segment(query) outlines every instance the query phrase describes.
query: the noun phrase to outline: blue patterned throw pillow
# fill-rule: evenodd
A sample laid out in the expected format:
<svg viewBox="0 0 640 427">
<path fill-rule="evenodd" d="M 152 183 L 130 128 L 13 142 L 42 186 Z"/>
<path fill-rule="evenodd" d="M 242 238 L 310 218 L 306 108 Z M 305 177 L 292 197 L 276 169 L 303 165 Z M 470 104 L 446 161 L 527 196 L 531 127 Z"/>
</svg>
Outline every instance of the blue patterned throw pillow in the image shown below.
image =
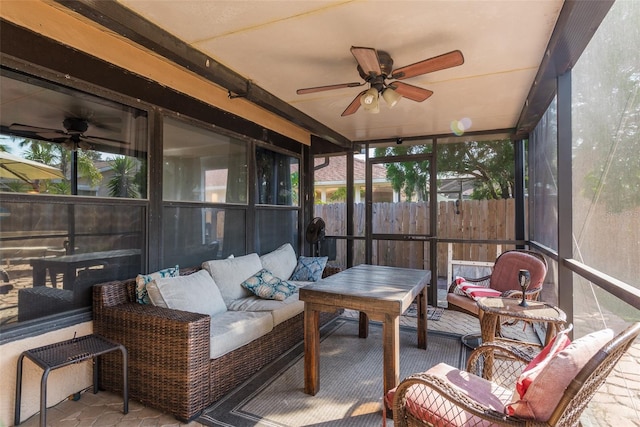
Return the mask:
<svg viewBox="0 0 640 427">
<path fill-rule="evenodd" d="M 322 273 L 328 261 L 328 256 L 320 257 L 309 257 L 299 256 L 298 263 L 290 279 L 296 281 L 317 281 L 322 277 Z"/>
<path fill-rule="evenodd" d="M 243 282 L 242 286 L 252 292 L 257 296 L 261 298 L 281 301 L 285 299 L 296 292 L 297 292 L 297 287 L 290 283 L 282 280 L 273 275 L 270 271 L 263 269 Z"/>
<path fill-rule="evenodd" d="M 160 270 L 156 272 L 144 275 L 140 273 L 136 278 L 136 299 L 138 303 L 143 304 L 151 304 L 146 288 L 147 284 L 156 279 L 160 278 L 179 277 L 179 265 L 175 265 L 177 266 Z"/>
</svg>

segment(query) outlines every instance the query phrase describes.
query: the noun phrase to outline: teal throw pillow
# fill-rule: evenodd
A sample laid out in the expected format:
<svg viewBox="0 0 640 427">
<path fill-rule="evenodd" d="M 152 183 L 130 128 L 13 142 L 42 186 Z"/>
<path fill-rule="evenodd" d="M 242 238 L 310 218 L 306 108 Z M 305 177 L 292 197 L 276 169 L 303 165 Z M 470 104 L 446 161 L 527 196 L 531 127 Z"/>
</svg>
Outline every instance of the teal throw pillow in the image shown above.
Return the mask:
<svg viewBox="0 0 640 427">
<path fill-rule="evenodd" d="M 138 303 L 143 304 L 151 304 L 146 288 L 147 284 L 156 279 L 162 278 L 179 277 L 179 265 L 175 265 L 177 266 L 160 270 L 156 272 L 144 275 L 140 273 L 136 278 L 136 299 Z"/>
<path fill-rule="evenodd" d="M 296 281 L 318 281 L 321 277 L 328 260 L 328 256 L 320 257 L 309 257 L 299 256 L 298 263 L 290 279 Z"/>
<path fill-rule="evenodd" d="M 242 286 L 261 298 L 281 301 L 294 294 L 298 289 L 296 286 L 275 276 L 270 271 L 263 269 L 246 280 L 242 284 Z"/>
</svg>

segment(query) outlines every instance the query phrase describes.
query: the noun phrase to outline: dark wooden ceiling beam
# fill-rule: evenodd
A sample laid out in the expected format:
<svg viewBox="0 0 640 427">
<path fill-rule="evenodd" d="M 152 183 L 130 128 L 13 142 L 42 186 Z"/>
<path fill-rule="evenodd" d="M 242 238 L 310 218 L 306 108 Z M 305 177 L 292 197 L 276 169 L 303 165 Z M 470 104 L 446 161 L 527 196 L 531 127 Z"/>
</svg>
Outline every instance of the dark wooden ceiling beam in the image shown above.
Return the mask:
<svg viewBox="0 0 640 427">
<path fill-rule="evenodd" d="M 232 94 L 239 95 L 275 114 L 284 118 L 318 136 L 341 147 L 350 148 L 353 144 L 345 137 L 305 114 L 223 65 L 185 43 L 156 25 L 146 20 L 115 1 L 97 0 L 54 0 L 59 4 L 136 43 L 207 79 L 212 82 L 228 90 Z"/>
</svg>

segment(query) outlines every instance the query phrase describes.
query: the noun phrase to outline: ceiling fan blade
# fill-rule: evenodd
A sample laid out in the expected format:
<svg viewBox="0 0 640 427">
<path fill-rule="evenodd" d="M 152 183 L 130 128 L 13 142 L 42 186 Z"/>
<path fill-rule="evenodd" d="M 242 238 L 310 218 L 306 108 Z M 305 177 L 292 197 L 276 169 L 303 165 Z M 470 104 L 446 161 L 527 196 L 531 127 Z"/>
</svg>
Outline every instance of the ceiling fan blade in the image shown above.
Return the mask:
<svg viewBox="0 0 640 427">
<path fill-rule="evenodd" d="M 15 123 L 9 126 L 9 130 L 15 132 L 21 136 L 28 138 L 33 137 L 33 134 L 45 139 L 52 140 L 62 138 L 66 138 L 67 134 L 63 131 L 49 128 L 45 128 L 20 124 Z"/>
<path fill-rule="evenodd" d="M 62 131 L 49 131 L 47 132 L 36 132 L 37 135 L 43 138 L 50 140 L 64 138 L 68 137 L 68 135 Z"/>
<path fill-rule="evenodd" d="M 361 68 L 365 74 L 370 75 L 373 73 L 376 76 L 382 73 L 379 60 L 378 55 L 375 49 L 371 48 L 361 47 L 357 47 L 351 46 L 351 52 L 355 58 Z"/>
<path fill-rule="evenodd" d="M 363 81 L 363 83 L 355 82 L 350 83 L 337 84 L 299 89 L 295 92 L 299 95 L 324 91 L 336 89 L 355 87 L 361 86 L 365 84 Z"/>
<path fill-rule="evenodd" d="M 360 97 L 367 91 L 363 91 L 358 94 L 341 115 L 342 117 L 353 114 L 357 111 L 361 104 L 360 103 Z"/>
<path fill-rule="evenodd" d="M 60 133 L 64 133 L 61 131 L 59 131 L 55 129 L 48 128 L 44 128 L 32 126 L 16 123 L 14 123 L 9 126 L 10 131 L 11 130 L 18 131 L 22 131 L 38 133 L 47 133 L 45 132 L 54 133 L 52 132 Z"/>
<path fill-rule="evenodd" d="M 401 82 L 393 82 L 388 86 L 393 89 L 399 94 L 406 98 L 410 99 L 417 102 L 421 102 L 429 98 L 433 93 L 432 91 L 419 87 Z"/>
<path fill-rule="evenodd" d="M 404 79 L 441 70 L 461 65 L 464 63 L 464 58 L 460 50 L 456 50 L 451 52 L 434 57 L 394 70 L 390 78 L 397 79 Z"/>
<path fill-rule="evenodd" d="M 131 143 L 128 141 L 124 141 L 110 138 L 85 135 L 84 135 L 80 138 L 90 141 L 102 141 L 107 142 L 116 143 L 120 145 L 128 145 Z"/>
</svg>

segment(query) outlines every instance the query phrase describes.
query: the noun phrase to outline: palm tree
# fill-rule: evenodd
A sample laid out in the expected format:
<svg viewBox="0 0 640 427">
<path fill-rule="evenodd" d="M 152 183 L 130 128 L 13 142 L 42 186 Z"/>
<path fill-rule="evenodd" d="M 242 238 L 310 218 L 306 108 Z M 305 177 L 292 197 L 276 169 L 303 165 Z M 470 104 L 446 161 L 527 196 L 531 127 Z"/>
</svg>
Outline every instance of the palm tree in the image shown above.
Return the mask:
<svg viewBox="0 0 640 427">
<path fill-rule="evenodd" d="M 63 144 L 45 142 L 29 139 L 24 139 L 19 143 L 20 147 L 28 147 L 25 151 L 24 156 L 25 158 L 56 167 L 61 169 L 66 178 L 59 182 L 45 182 L 40 191 L 55 194 L 71 194 L 70 176 L 71 172 L 72 152 L 64 148 Z M 100 154 L 93 151 L 78 150 L 78 157 L 77 164 L 78 172 L 78 177 L 86 178 L 92 187 L 98 185 L 102 179 L 102 175 L 96 167 L 94 162 L 100 159 Z"/>
<path fill-rule="evenodd" d="M 108 162 L 114 172 L 114 176 L 108 182 L 109 195 L 113 197 L 140 198 L 140 193 L 136 181 L 136 163 L 130 157 L 118 157 Z"/>
</svg>

